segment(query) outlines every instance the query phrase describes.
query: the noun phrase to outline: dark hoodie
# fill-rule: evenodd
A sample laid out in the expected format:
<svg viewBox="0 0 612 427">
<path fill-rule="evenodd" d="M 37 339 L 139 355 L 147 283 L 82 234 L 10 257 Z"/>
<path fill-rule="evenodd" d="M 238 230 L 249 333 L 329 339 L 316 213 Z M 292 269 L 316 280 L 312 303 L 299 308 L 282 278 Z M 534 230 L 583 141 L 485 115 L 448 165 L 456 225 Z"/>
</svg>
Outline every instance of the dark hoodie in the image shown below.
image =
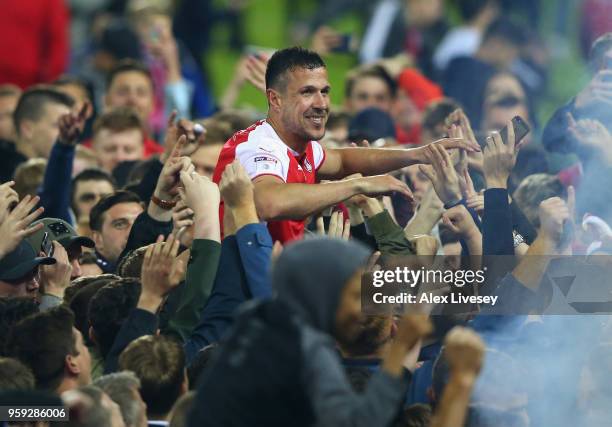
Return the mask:
<svg viewBox="0 0 612 427">
<path fill-rule="evenodd" d="M 347 282 L 358 269 L 366 264 L 369 254 L 369 250 L 361 244 L 336 239 L 322 238 L 314 238 L 299 242 L 290 246 L 282 252 L 276 263 L 272 276 L 272 285 L 278 299 L 290 305 L 300 319 L 308 325 L 321 332 L 334 335 L 334 326 L 336 313 L 342 292 Z"/>
<path fill-rule="evenodd" d="M 365 246 L 353 242 L 324 238 L 315 238 L 292 244 L 285 249 L 274 266 L 272 276 L 273 287 L 277 294 L 271 301 L 259 303 L 259 308 L 250 309 L 237 319 L 235 327 L 202 379 L 189 425 L 231 426 L 274 425 L 355 426 L 387 426 L 393 421 L 400 408 L 408 386 L 408 378 L 395 378 L 381 371 L 373 375 L 364 393 L 356 395 L 347 378 L 333 338 L 336 313 L 344 287 L 353 274 L 366 264 L 369 253 Z M 271 337 L 286 336 L 286 342 L 278 346 Z M 290 412 L 284 410 L 288 407 L 295 407 L 297 398 L 301 407 Z M 283 371 L 283 383 L 278 384 L 279 371 Z M 284 320 L 277 315 L 284 311 L 289 314 Z M 233 386 L 227 384 L 237 377 L 241 379 Z M 265 352 L 264 356 L 253 353 Z M 253 382 L 254 377 L 262 379 Z M 307 421 L 303 414 L 309 414 Z"/>
</svg>

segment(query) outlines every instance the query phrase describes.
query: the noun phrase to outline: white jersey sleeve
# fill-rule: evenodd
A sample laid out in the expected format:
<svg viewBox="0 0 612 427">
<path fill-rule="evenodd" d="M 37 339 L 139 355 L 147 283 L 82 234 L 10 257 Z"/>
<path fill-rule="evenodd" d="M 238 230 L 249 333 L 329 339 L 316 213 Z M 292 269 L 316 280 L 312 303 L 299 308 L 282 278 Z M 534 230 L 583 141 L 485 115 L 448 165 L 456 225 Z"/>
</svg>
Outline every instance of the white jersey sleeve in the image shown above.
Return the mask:
<svg viewBox="0 0 612 427">
<path fill-rule="evenodd" d="M 325 152 L 323 148 L 320 143 L 316 141 L 311 142 L 312 146 L 313 156 L 315 170 L 318 170 L 319 168 L 323 163 L 325 159 Z"/>
<path fill-rule="evenodd" d="M 288 173 L 289 161 L 286 148 L 280 145 L 271 138 L 251 138 L 247 141 L 236 146 L 236 157 L 241 163 L 252 180 L 261 175 L 271 175 L 276 176 L 286 182 Z"/>
</svg>

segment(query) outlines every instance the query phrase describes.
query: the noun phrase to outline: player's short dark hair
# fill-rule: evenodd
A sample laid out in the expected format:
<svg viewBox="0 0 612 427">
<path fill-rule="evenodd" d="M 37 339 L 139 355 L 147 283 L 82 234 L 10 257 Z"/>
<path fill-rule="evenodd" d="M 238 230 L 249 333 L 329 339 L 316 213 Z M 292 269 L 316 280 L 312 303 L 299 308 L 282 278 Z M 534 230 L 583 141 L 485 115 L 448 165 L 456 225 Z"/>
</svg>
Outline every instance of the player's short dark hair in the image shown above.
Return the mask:
<svg viewBox="0 0 612 427">
<path fill-rule="evenodd" d="M 292 47 L 276 51 L 269 60 L 266 69 L 265 78 L 266 88 L 274 88 L 283 90 L 286 86 L 286 81 L 285 76 L 286 72 L 298 68 L 313 70 L 319 68 L 327 67 L 321 57 L 315 52 L 299 47 Z"/>
<path fill-rule="evenodd" d="M 397 81 L 387 72 L 385 68 L 379 65 L 375 65 L 364 69 L 357 72 L 347 79 L 345 85 L 345 98 L 351 98 L 356 81 L 363 78 L 376 78 L 381 80 L 384 82 L 393 98 L 397 96 L 398 85 Z"/>
<path fill-rule="evenodd" d="M 122 203 L 141 203 L 139 196 L 132 192 L 120 190 L 101 198 L 98 202 L 92 209 L 90 213 L 90 228 L 94 231 L 101 231 L 102 225 L 104 221 L 104 214 L 115 205 Z"/>
<path fill-rule="evenodd" d="M 120 74 L 127 72 L 138 72 L 144 75 L 153 84 L 152 76 L 149 69 L 141 62 L 135 60 L 129 59 L 124 59 L 119 62 L 108 74 L 106 80 L 106 84 L 107 90 L 110 88 L 115 78 Z"/>
<path fill-rule="evenodd" d="M 41 119 L 48 104 L 60 104 L 72 109 L 75 102 L 73 98 L 51 86 L 47 85 L 36 85 L 22 93 L 13 114 L 13 118 L 15 129 L 19 134 L 20 124 L 25 120 L 37 121 Z"/>
</svg>

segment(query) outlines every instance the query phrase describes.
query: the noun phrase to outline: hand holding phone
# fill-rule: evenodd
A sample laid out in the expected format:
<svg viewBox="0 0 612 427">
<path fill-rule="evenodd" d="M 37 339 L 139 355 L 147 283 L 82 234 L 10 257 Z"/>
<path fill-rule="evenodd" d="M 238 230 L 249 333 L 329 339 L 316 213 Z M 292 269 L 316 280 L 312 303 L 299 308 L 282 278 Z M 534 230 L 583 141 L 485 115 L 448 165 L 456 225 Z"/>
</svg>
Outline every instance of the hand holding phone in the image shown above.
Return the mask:
<svg viewBox="0 0 612 427">
<path fill-rule="evenodd" d="M 513 132 L 510 132 L 507 125 L 499 132 L 493 132 L 487 138 L 486 146 L 483 150 L 483 171 L 486 183 L 488 188 L 507 188 L 507 181 L 516 163 L 518 152 L 520 148 L 520 141 L 526 136 L 529 131 L 528 125 L 518 116 L 515 116 L 510 123 L 513 127 Z"/>
<path fill-rule="evenodd" d="M 521 142 L 530 131 L 530 127 L 521 117 L 517 115 L 512 120 L 515 138 L 515 146 L 519 146 Z M 508 144 L 508 126 L 504 126 L 500 131 L 500 135 L 504 144 Z"/>
</svg>

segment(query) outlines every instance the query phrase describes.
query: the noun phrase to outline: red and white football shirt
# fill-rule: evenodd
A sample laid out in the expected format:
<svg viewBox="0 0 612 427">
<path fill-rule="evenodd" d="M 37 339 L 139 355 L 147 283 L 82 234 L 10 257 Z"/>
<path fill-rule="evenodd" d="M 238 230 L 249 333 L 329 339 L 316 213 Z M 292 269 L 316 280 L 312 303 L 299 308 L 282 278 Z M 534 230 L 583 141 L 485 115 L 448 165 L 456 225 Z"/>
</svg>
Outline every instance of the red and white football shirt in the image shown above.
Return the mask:
<svg viewBox="0 0 612 427">
<path fill-rule="evenodd" d="M 325 153 L 321 145 L 315 141 L 310 141 L 307 146 L 305 152 L 301 155 L 290 148 L 282 141 L 272 127 L 265 120 L 261 120 L 244 130 L 237 132 L 224 145 L 214 172 L 213 181 L 219 183 L 222 173 L 227 165 L 238 159 L 252 179 L 264 175 L 270 175 L 278 177 L 286 183 L 314 184 L 316 180 L 316 172 L 325 159 Z M 301 238 L 304 232 L 304 220 L 283 220 L 267 222 L 268 228 L 274 241 L 278 240 L 282 243 Z M 220 207 L 220 218 L 223 219 L 223 203 Z"/>
</svg>

